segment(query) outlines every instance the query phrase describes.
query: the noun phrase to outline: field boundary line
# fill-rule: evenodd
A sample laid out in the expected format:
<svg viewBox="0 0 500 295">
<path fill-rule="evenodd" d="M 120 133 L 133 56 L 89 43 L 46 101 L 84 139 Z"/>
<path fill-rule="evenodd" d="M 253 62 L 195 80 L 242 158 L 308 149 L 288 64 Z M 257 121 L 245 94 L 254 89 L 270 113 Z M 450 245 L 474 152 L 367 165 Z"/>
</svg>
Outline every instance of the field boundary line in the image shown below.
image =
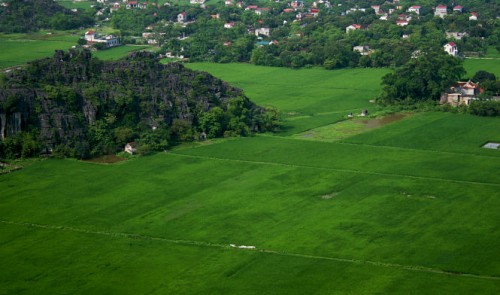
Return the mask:
<svg viewBox="0 0 500 295">
<path fill-rule="evenodd" d="M 231 249 L 237 251 L 251 251 L 261 253 L 284 256 L 320 260 L 334 261 L 361 265 L 363 264 L 389 268 L 397 268 L 410 271 L 415 271 L 454 276 L 468 277 L 472 278 L 490 280 L 500 281 L 500 277 L 496 276 L 485 275 L 448 271 L 440 269 L 416 265 L 405 265 L 394 263 L 382 262 L 367 260 L 323 256 L 304 254 L 266 249 L 252 248 L 240 248 L 230 244 L 223 244 L 198 241 L 169 239 L 160 237 L 156 237 L 145 235 L 119 232 L 99 231 L 95 231 L 66 226 L 48 225 L 24 222 L 19 222 L 4 220 L 0 220 L 0 223 L 12 225 L 31 227 L 40 229 L 59 230 L 72 232 L 122 238 L 138 240 L 146 240 L 157 241 L 175 244 L 195 246 L 200 246 L 227 249 Z"/>
<path fill-rule="evenodd" d="M 326 167 L 305 165 L 290 164 L 284 163 L 265 161 L 246 160 L 217 157 L 206 156 L 185 154 L 181 153 L 174 152 L 170 152 L 167 154 L 177 156 L 195 158 L 205 159 L 209 160 L 228 161 L 244 163 L 267 165 L 273 165 L 286 167 L 299 168 L 305 168 L 322 170 L 339 172 L 346 173 L 351 173 L 373 175 L 399 177 L 417 179 L 424 180 L 443 181 L 455 183 L 492 186 L 500 187 L 500 183 L 495 183 L 481 182 L 461 180 L 433 177 L 420 176 L 403 174 L 391 173 L 380 172 L 366 171 L 347 169 Z"/>
<path fill-rule="evenodd" d="M 385 149 L 408 151 L 412 151 L 425 153 L 426 152 L 442 154 L 456 155 L 480 157 L 496 159 L 499 159 L 500 157 L 496 156 L 485 155 L 472 153 L 453 151 L 447 151 L 428 149 L 418 149 L 414 148 L 393 146 L 385 145 L 380 145 L 363 143 L 351 142 L 342 140 L 334 141 L 325 141 L 299 138 L 295 138 L 287 136 L 273 135 L 257 135 L 260 137 L 274 137 L 285 140 L 296 141 L 313 142 L 317 142 L 327 144 L 349 145 L 356 146 L 362 146 L 378 148 Z M 317 128 L 310 128 L 302 132 L 306 132 Z"/>
</svg>

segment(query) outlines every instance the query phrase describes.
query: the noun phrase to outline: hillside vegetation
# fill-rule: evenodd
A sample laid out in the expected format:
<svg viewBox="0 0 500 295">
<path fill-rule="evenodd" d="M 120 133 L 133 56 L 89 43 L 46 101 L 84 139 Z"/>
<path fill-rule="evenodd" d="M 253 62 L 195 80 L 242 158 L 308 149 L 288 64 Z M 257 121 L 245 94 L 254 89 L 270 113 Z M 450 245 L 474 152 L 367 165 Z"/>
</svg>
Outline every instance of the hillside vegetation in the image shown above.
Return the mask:
<svg viewBox="0 0 500 295">
<path fill-rule="evenodd" d="M 4 5 L 0 5 L 0 32 L 9 33 L 16 33 L 37 31 L 43 29 L 68 30 L 91 25 L 94 21 L 91 14 L 76 13 L 59 5 L 57 2 L 50 0 L 3 0 Z"/>
<path fill-rule="evenodd" d="M 122 61 L 106 62 L 93 58 L 89 51 L 70 50 L 69 52 L 57 51 L 53 57 L 32 62 L 25 68 L 8 72 L 0 81 L 0 109 L 3 140 L 0 145 L 0 156 L 11 158 L 35 155 L 44 150 L 53 150 L 58 154 L 83 158 L 116 152 L 129 141 L 138 140 L 144 150 L 163 150 L 171 143 L 194 140 L 201 136 L 210 138 L 225 136 L 245 135 L 274 128 L 277 113 L 257 106 L 248 100 L 241 91 L 206 73 L 191 71 L 178 64 L 161 65 L 151 54 L 139 52 Z"/>
</svg>

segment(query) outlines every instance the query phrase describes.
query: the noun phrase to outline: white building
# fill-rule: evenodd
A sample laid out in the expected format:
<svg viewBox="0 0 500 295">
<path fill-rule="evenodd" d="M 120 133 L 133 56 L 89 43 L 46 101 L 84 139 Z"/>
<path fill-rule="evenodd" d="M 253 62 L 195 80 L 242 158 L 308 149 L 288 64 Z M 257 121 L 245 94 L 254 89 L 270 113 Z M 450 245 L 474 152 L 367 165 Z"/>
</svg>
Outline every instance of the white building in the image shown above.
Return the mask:
<svg viewBox="0 0 500 295">
<path fill-rule="evenodd" d="M 434 16 L 437 16 L 443 18 L 446 16 L 447 16 L 447 6 L 443 5 L 437 5 L 439 6 L 435 7 Z"/>
<path fill-rule="evenodd" d="M 421 6 L 418 6 L 417 5 L 409 7 L 407 11 L 409 12 L 413 12 L 417 14 L 418 16 L 420 13 Z"/>
<path fill-rule="evenodd" d="M 451 55 L 454 56 L 458 56 L 458 50 L 456 44 L 453 42 L 449 42 L 443 46 L 445 51 L 446 52 Z"/>
<path fill-rule="evenodd" d="M 183 23 L 187 21 L 187 14 L 186 12 L 182 12 L 178 14 L 177 17 L 177 22 L 179 23 Z"/>
<path fill-rule="evenodd" d="M 268 28 L 261 28 L 259 29 L 255 29 L 255 35 L 257 36 L 261 35 L 265 36 L 270 37 L 270 29 Z"/>
</svg>

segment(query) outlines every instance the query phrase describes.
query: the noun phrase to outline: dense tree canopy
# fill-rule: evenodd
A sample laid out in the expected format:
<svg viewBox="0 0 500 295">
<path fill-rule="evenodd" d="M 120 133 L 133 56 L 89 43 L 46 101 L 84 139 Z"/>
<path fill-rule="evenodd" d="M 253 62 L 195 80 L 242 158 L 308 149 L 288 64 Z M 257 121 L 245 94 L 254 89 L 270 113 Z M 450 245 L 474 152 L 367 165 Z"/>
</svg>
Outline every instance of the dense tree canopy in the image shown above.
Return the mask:
<svg viewBox="0 0 500 295">
<path fill-rule="evenodd" d="M 383 85 L 383 92 L 379 99 L 380 101 L 388 103 L 392 102 L 413 101 L 439 100 L 441 93 L 458 81 L 465 72 L 460 59 L 455 58 L 445 53 L 439 48 L 435 48 L 421 51 L 417 57 L 413 58 L 408 62 L 402 66 L 395 69 L 393 73 L 390 73 L 383 77 L 382 83 Z"/>
<path fill-rule="evenodd" d="M 50 29 L 65 30 L 88 26 L 94 23 L 93 17 L 84 12 L 76 13 L 57 4 L 57 2 L 50 0 L 4 0 L 5 5 L 0 6 L 0 32 L 13 33 L 38 31 L 40 29 Z"/>
<path fill-rule="evenodd" d="M 279 115 L 274 109 L 266 109 L 256 105 L 243 95 L 241 91 L 206 73 L 192 71 L 176 63 L 162 65 L 149 53 L 137 52 L 125 60 L 114 62 L 104 62 L 92 57 L 89 51 L 70 50 L 69 52 L 57 51 L 54 57 L 33 62 L 24 69 L 12 71 L 3 77 L 0 84 L 0 113 L 6 121 L 4 135 L 6 139 L 0 147 L 0 157 L 15 157 L 33 155 L 43 149 L 52 149 L 57 153 L 81 158 L 117 152 L 126 142 L 136 141 L 146 150 L 162 150 L 174 143 L 198 139 L 202 135 L 209 138 L 224 136 L 246 136 L 254 132 L 273 130 L 276 126 Z"/>
</svg>

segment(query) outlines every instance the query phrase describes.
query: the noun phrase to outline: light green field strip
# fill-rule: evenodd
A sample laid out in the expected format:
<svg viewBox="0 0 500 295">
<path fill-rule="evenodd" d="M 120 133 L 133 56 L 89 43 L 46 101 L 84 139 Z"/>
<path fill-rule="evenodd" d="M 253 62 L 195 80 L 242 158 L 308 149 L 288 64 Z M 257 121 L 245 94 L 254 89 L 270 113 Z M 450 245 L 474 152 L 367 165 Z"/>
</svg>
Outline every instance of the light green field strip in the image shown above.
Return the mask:
<svg viewBox="0 0 500 295">
<path fill-rule="evenodd" d="M 418 176 L 402 174 L 375 172 L 356 170 L 324 167 L 292 164 L 274 162 L 266 161 L 242 160 L 235 159 L 205 156 L 183 154 L 172 152 L 169 154 L 185 157 L 213 160 L 236 162 L 253 164 L 272 165 L 280 166 L 284 167 L 301 168 L 315 169 L 347 173 L 370 175 L 386 176 L 393 177 L 402 177 L 407 178 L 424 180 L 443 181 L 455 183 L 469 184 L 478 185 L 485 185 L 489 186 L 500 187 L 500 184 L 496 183 L 492 183 L 475 181 L 468 181 L 434 177 L 430 177 Z"/>
<path fill-rule="evenodd" d="M 447 275 L 474 278 L 488 280 L 500 280 L 500 277 L 494 276 L 482 275 L 466 273 L 457 273 L 423 266 L 413 265 L 406 265 L 367 260 L 353 259 L 312 255 L 257 248 L 252 249 L 235 247 L 230 244 L 219 244 L 200 241 L 178 240 L 150 236 L 138 234 L 103 231 L 94 231 L 64 226 L 39 224 L 24 222 L 17 222 L 4 220 L 0 220 L 0 223 L 11 225 L 22 226 L 42 229 L 57 230 L 95 235 L 123 238 L 137 240 L 148 240 L 185 245 L 231 249 L 239 251 L 253 251 L 270 254 L 284 256 L 321 260 L 325 260 L 358 264 L 365 264 L 388 268 L 397 268 L 407 270 Z"/>
</svg>

